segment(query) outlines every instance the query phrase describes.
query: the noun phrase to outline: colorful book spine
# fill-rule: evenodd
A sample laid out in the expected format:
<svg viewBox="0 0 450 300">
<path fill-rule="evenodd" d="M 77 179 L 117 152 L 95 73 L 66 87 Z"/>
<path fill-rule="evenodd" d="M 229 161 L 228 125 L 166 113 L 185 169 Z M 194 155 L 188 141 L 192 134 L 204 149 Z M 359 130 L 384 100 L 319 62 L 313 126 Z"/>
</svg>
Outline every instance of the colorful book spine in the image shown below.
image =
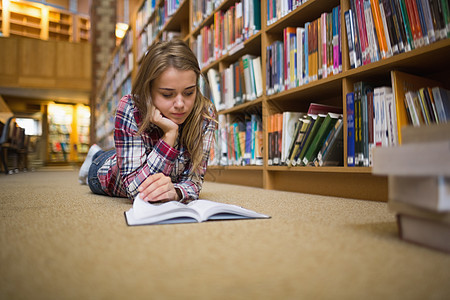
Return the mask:
<svg viewBox="0 0 450 300">
<path fill-rule="evenodd" d="M 347 124 L 347 166 L 355 166 L 355 103 L 354 94 L 355 93 L 351 92 L 346 94 L 346 102 Z"/>
<path fill-rule="evenodd" d="M 357 67 L 356 62 L 357 61 L 355 47 L 355 42 L 353 33 L 352 14 L 351 10 L 349 10 L 344 13 L 344 15 L 346 27 L 347 38 L 350 67 L 352 68 L 356 68 Z"/>
</svg>

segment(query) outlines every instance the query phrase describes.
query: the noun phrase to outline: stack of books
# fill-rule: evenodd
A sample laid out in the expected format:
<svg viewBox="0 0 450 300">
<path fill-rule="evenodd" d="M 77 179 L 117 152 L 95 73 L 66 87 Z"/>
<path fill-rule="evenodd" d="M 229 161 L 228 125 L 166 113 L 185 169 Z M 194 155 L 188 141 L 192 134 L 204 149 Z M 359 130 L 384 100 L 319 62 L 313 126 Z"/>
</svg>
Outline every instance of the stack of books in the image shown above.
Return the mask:
<svg viewBox="0 0 450 300">
<path fill-rule="evenodd" d="M 400 238 L 406 241 L 422 245 L 450 253 L 450 123 L 446 123 L 419 127 L 406 127 L 402 130 L 403 144 L 397 147 L 375 148 L 372 172 L 377 175 L 388 175 L 388 208 L 396 214 Z"/>
</svg>

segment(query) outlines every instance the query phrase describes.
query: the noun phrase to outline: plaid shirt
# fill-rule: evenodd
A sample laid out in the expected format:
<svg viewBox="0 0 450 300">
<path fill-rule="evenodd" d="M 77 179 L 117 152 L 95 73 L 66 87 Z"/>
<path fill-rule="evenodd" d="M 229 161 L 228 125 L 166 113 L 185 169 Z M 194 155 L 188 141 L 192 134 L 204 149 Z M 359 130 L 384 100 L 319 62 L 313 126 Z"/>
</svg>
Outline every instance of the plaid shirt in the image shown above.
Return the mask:
<svg viewBox="0 0 450 300">
<path fill-rule="evenodd" d="M 179 189 L 183 196 L 181 200 L 185 202 L 198 199 L 206 171 L 209 153 L 216 126 L 215 122 L 207 119 L 204 120 L 203 129 L 203 156 L 199 171 L 193 174 L 189 154 L 183 145 L 179 145 L 178 140 L 174 149 L 162 140 L 159 128 L 155 125 L 141 135 L 136 134 L 142 117 L 135 106 L 131 95 L 126 95 L 120 101 L 116 112 L 114 137 L 116 154 L 110 157 L 98 171 L 98 177 L 104 191 L 111 196 L 127 197 L 133 201 L 137 195 L 140 184 L 150 175 L 160 173 L 170 177 L 175 187 Z M 210 107 L 209 114 L 215 118 L 214 109 Z"/>
</svg>

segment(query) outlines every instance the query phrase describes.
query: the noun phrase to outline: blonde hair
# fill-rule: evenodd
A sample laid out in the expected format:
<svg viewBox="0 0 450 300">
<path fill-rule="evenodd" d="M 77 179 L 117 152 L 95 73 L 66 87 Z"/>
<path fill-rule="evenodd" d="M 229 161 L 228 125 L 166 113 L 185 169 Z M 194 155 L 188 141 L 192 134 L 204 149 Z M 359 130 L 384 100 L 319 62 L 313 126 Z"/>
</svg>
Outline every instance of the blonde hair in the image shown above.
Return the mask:
<svg viewBox="0 0 450 300">
<path fill-rule="evenodd" d="M 150 118 L 150 114 L 153 104 L 151 100 L 151 90 L 153 81 L 159 77 L 167 68 L 172 67 L 182 71 L 194 71 L 196 75 L 197 88 L 196 89 L 196 96 L 193 109 L 183 124 L 183 128 L 181 132 L 180 143 L 185 146 L 191 158 L 192 168 L 194 172 L 199 169 L 203 155 L 203 123 L 206 118 L 218 124 L 214 118 L 216 115 L 215 107 L 210 100 L 203 96 L 198 86 L 199 77 L 202 76 L 197 59 L 189 47 L 182 40 L 173 40 L 166 42 L 159 42 L 152 45 L 148 51 L 142 62 L 132 89 L 132 93 L 135 104 L 142 118 L 138 133 L 141 134 L 151 126 Z M 214 115 L 210 115 L 211 108 Z"/>
</svg>

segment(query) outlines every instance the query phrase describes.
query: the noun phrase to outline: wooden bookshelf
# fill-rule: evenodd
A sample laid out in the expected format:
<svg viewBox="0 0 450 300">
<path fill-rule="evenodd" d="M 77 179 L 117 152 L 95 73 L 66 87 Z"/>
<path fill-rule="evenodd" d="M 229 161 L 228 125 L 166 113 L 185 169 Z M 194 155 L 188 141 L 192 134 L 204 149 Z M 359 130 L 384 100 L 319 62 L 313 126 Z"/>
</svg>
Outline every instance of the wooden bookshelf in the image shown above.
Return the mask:
<svg viewBox="0 0 450 300">
<path fill-rule="evenodd" d="M 238 116 L 256 112 L 262 116 L 264 139 L 264 164 L 260 166 L 209 166 L 205 180 L 238 184 L 271 189 L 382 201 L 387 201 L 387 177 L 372 175 L 371 167 L 349 167 L 346 162 L 347 148 L 344 142 L 344 166 L 336 167 L 305 167 L 269 166 L 267 162 L 268 152 L 268 117 L 273 114 L 286 111 L 305 112 L 311 102 L 343 107 L 344 141 L 347 139 L 346 118 L 346 94 L 352 91 L 354 82 L 362 80 L 381 85 L 391 85 L 391 70 L 398 70 L 440 80 L 446 87 L 450 87 L 449 73 L 450 61 L 444 58 L 450 53 L 450 39 L 444 39 L 416 49 L 352 69 L 349 62 L 347 38 L 345 31 L 344 12 L 350 8 L 350 0 L 309 0 L 272 23 L 267 22 L 267 1 L 261 1 L 261 30 L 246 38 L 242 43 L 208 64 L 202 66 L 202 72 L 206 73 L 211 68 L 222 71 L 246 54 L 261 56 L 264 94 L 257 99 L 220 111 L 219 114 Z M 340 39 L 342 50 L 342 69 L 339 73 L 293 88 L 277 93 L 268 95 L 266 91 L 266 62 L 267 46 L 277 40 L 283 40 L 283 28 L 290 26 L 301 26 L 320 17 L 323 12 L 329 12 L 339 4 L 340 8 L 339 22 L 342 32 Z M 219 11 L 226 11 L 240 1 L 232 0 L 225 0 L 210 9 L 209 13 L 199 13 L 194 10 L 201 1 L 196 0 L 182 1 L 176 12 L 170 16 L 163 16 L 165 1 L 156 1 L 155 6 L 151 8 L 151 1 L 143 0 L 134 16 L 131 27 L 136 29 L 133 44 L 135 63 L 132 79 L 139 65 L 142 56 L 153 42 L 161 39 L 165 31 L 179 31 L 182 38 L 192 46 L 203 28 L 214 24 L 214 14 Z M 99 91 L 103 94 L 112 80 L 107 76 Z M 106 111 L 100 111 L 95 113 L 102 116 Z"/>
<path fill-rule="evenodd" d="M 3 0 L 0 5 L 0 31 L 3 36 L 20 36 L 48 40 L 66 41 L 75 42 L 85 42 L 89 41 L 90 29 L 90 25 L 89 16 L 84 16 L 73 13 L 67 10 L 57 8 L 52 6 L 30 1 L 20 0 L 10 0 L 3 6 Z"/>
<path fill-rule="evenodd" d="M 9 20 L 9 24 L 8 29 L 9 35 L 13 35 L 24 36 L 34 38 L 44 38 L 43 23 L 43 8 L 39 5 L 31 3 L 20 1 L 10 1 L 9 6 L 9 12 L 8 16 Z"/>
<path fill-rule="evenodd" d="M 54 40 L 73 41 L 73 30 L 72 26 L 73 22 L 73 15 L 69 13 L 66 13 L 60 10 L 49 9 L 48 14 L 48 36 L 49 40 Z"/>
<path fill-rule="evenodd" d="M 131 92 L 132 74 L 135 62 L 133 50 L 133 30 L 129 28 L 121 42 L 115 49 L 111 57 L 106 71 L 99 85 L 96 93 L 95 110 L 94 109 L 96 123 L 95 126 L 95 135 L 98 144 L 105 148 L 113 148 L 114 112 L 121 97 Z"/>
<path fill-rule="evenodd" d="M 89 16 L 85 16 L 77 15 L 76 18 L 76 37 L 75 41 L 80 42 L 89 42 L 90 38 L 90 26 L 91 28 L 90 20 Z"/>
</svg>

